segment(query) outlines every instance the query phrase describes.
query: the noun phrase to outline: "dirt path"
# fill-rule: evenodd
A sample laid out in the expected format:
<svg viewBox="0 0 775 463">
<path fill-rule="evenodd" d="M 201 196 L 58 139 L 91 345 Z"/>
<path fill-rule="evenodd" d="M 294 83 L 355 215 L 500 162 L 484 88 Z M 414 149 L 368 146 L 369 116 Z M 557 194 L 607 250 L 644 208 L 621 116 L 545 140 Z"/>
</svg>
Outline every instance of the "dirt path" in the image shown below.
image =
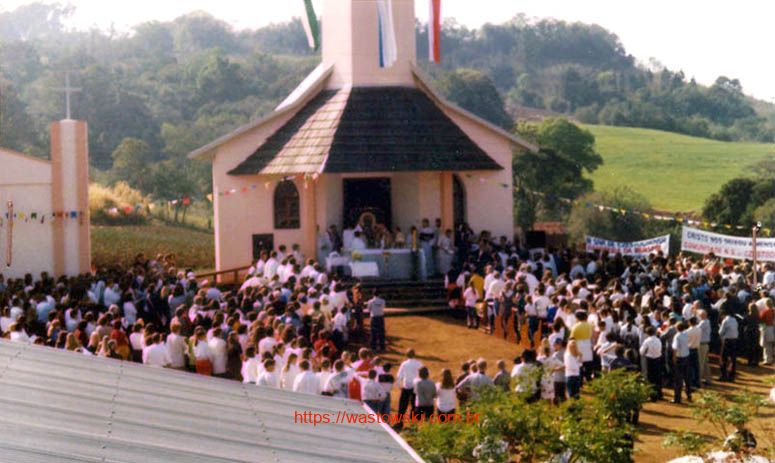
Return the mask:
<svg viewBox="0 0 775 463">
<path fill-rule="evenodd" d="M 465 360 L 482 356 L 489 362 L 489 374 L 493 372 L 497 359 L 507 360 L 507 369 L 511 369 L 513 359 L 520 351 L 516 345 L 478 331 L 466 329 L 463 321 L 444 316 L 405 316 L 386 318 L 386 328 L 389 346 L 384 357 L 396 364 L 403 360 L 403 354 L 407 348 L 412 347 L 417 351 L 418 357 L 431 370 L 432 378 L 438 381 L 442 368 L 450 368 L 456 377 L 459 372 L 461 363 Z M 672 430 L 686 429 L 709 434 L 711 430 L 710 426 L 698 425 L 692 419 L 688 405 L 676 405 L 664 401 L 647 404 L 641 414 L 641 424 L 635 459 L 637 463 L 661 463 L 677 456 L 675 449 L 665 449 L 661 445 L 664 434 Z M 739 362 L 739 378 L 735 384 L 715 383 L 711 389 L 724 393 L 746 388 L 764 394 L 769 390 L 763 381 L 765 376 L 775 374 L 773 367 L 750 369 Z M 775 428 L 775 410 L 771 406 L 765 419 L 771 428 Z M 665 397 L 672 398 L 672 392 L 665 389 Z M 714 378 L 719 375 L 714 369 Z"/>
</svg>

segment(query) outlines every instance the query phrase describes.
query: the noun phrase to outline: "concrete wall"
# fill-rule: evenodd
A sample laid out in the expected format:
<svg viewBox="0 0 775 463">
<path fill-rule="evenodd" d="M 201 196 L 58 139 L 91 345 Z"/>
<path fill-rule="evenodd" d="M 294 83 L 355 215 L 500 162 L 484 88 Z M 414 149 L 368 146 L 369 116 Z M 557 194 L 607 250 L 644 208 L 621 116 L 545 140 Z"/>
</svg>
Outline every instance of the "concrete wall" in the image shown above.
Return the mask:
<svg viewBox="0 0 775 463">
<path fill-rule="evenodd" d="M 512 142 L 502 136 L 496 134 L 484 126 L 456 112 L 443 108 L 445 112 L 466 134 L 504 169 L 497 171 L 479 171 L 460 173 L 459 177 L 463 183 L 466 191 L 467 220 L 470 226 L 477 232 L 488 229 L 495 236 L 513 237 L 513 195 L 512 156 L 515 148 Z M 505 189 L 502 184 L 508 185 Z"/>
<path fill-rule="evenodd" d="M 7 212 L 7 201 L 12 200 L 15 212 L 28 214 L 34 212 L 51 214 L 51 166 L 49 162 L 10 151 L 0 149 L 0 218 L 2 222 L 0 229 L 0 273 L 6 277 L 17 278 L 27 273 L 31 273 L 36 276 L 42 271 L 53 272 L 53 236 L 50 215 L 45 218 L 45 222 L 41 225 L 39 216 L 36 220 L 29 219 L 14 219 L 13 234 L 12 259 L 10 268 L 6 260 L 8 220 L 5 216 Z"/>
<path fill-rule="evenodd" d="M 335 64 L 333 74 L 328 83 L 328 88 L 338 88 L 350 86 L 413 85 L 411 65 L 416 59 L 414 0 L 393 0 L 393 13 L 397 50 L 397 61 L 389 68 L 379 68 L 378 20 L 376 0 L 325 0 L 322 13 L 322 63 L 327 64 Z"/>
</svg>

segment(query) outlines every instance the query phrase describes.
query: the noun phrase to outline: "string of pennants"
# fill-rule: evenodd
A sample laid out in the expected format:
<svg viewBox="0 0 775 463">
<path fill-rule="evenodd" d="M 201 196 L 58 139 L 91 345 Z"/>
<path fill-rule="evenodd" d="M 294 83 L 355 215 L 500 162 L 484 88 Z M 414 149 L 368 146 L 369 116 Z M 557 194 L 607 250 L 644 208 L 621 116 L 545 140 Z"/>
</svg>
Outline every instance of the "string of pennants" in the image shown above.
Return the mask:
<svg viewBox="0 0 775 463">
<path fill-rule="evenodd" d="M 34 212 L 13 212 L 11 217 L 8 211 L 0 215 L 0 227 L 1 227 L 12 218 L 16 222 L 37 222 L 43 225 L 48 220 L 56 220 L 83 219 L 85 215 L 84 211 L 60 211 L 48 213 L 38 212 L 32 211 Z"/>
<path fill-rule="evenodd" d="M 249 191 L 257 189 L 261 184 L 266 190 L 270 187 L 273 181 L 267 181 L 262 184 L 256 183 L 244 186 L 240 188 L 233 188 L 222 191 L 218 191 L 217 195 L 220 197 L 235 195 L 239 193 L 248 193 Z M 281 177 L 280 181 L 303 180 L 304 182 L 304 188 L 306 189 L 309 181 L 315 181 L 319 178 L 319 173 L 306 173 L 302 174 L 292 175 Z M 212 202 L 213 194 L 208 194 L 207 199 Z"/>
<path fill-rule="evenodd" d="M 652 220 L 674 222 L 692 226 L 712 229 L 723 228 L 729 230 L 744 230 L 749 228 L 741 225 L 722 224 L 683 217 L 679 215 L 672 215 L 658 214 L 629 209 L 619 208 L 587 201 L 558 196 L 537 191 L 529 190 L 524 190 L 528 193 L 551 200 L 556 200 L 573 205 L 583 205 L 589 209 L 597 209 L 600 211 L 606 211 L 621 215 L 628 215 L 639 216 L 645 219 Z M 494 183 L 504 188 L 509 188 L 508 183 L 495 182 L 489 179 L 483 177 L 479 177 L 479 181 L 483 183 Z M 775 230 L 768 228 L 762 228 L 760 232 L 769 237 Z M 464 174 L 468 178 L 474 178 L 474 174 Z M 513 188 L 515 191 L 519 190 L 518 186 Z"/>
<path fill-rule="evenodd" d="M 664 221 L 673 222 L 711 229 L 723 228 L 729 230 L 744 230 L 748 228 L 742 225 L 722 224 L 694 219 L 677 215 L 668 215 L 614 207 L 582 200 L 574 199 L 531 190 L 525 190 L 527 193 L 553 200 L 557 200 L 572 205 L 578 205 L 582 204 L 587 208 L 592 208 L 617 214 L 639 216 L 648 220 Z M 242 193 L 247 193 L 258 188 L 261 184 L 257 183 L 217 192 L 218 197 L 230 196 Z M 315 180 L 319 177 L 318 173 L 307 173 L 282 177 L 280 181 L 303 180 L 305 189 L 309 180 Z M 495 184 L 503 188 L 510 188 L 509 183 L 498 182 L 482 177 L 478 177 L 479 182 Z M 775 229 L 762 228 L 761 232 L 767 237 L 775 233 Z M 263 183 L 264 188 L 268 189 L 273 182 L 268 181 Z M 208 194 L 207 198 L 211 203 L 213 200 L 213 194 Z M 472 179 L 476 177 L 472 174 L 464 174 L 467 178 Z M 520 189 L 518 187 L 514 187 L 515 192 Z"/>
</svg>

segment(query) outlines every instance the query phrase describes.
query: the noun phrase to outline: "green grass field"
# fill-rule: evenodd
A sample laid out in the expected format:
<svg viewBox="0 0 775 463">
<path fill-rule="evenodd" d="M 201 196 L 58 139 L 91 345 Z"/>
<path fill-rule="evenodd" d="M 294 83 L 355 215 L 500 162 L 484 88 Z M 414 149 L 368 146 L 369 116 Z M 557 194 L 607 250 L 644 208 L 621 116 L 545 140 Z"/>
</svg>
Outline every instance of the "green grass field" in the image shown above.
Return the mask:
<svg viewBox="0 0 775 463">
<path fill-rule="evenodd" d="M 208 270 L 214 268 L 214 243 L 212 233 L 204 232 L 184 227 L 175 227 L 155 223 L 147 226 L 93 226 L 91 230 L 92 234 L 92 256 L 94 264 L 99 266 L 131 263 L 136 255 L 141 252 L 145 253 L 148 258 L 160 253 L 172 253 L 176 255 L 176 260 L 179 265 L 199 270 Z"/>
<path fill-rule="evenodd" d="M 721 185 L 730 179 L 744 174 L 753 163 L 767 156 L 775 156 L 775 144 L 765 144 L 723 142 L 648 129 L 590 125 L 585 125 L 595 136 L 597 149 L 604 159 L 604 165 L 591 175 L 596 191 L 610 190 L 618 186 L 628 186 L 646 197 L 655 209 L 669 211 L 699 211 L 707 197 L 718 191 Z"/>
</svg>

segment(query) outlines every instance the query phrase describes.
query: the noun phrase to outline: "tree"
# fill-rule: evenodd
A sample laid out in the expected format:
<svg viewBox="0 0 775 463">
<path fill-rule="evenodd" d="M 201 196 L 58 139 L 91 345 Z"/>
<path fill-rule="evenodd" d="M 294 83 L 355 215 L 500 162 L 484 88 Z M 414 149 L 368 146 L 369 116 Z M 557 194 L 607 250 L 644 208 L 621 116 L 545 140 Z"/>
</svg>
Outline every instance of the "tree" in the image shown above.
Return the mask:
<svg viewBox="0 0 775 463">
<path fill-rule="evenodd" d="M 453 72 L 445 73 L 436 83 L 443 94 L 463 108 L 509 131 L 513 125 L 513 119 L 505 112 L 503 99 L 490 78 L 485 74 L 479 71 L 471 69 L 459 69 Z"/>
<path fill-rule="evenodd" d="M 597 192 L 588 194 L 579 198 L 572 208 L 568 221 L 568 230 L 572 240 L 582 242 L 587 234 L 613 240 L 624 241 L 632 241 L 647 238 L 659 231 L 666 231 L 658 224 L 648 221 L 639 214 L 632 214 L 631 211 L 646 211 L 651 208 L 646 198 L 627 187 L 620 187 L 611 191 Z M 630 211 L 624 213 L 598 208 L 600 204 L 620 210 Z"/>
<path fill-rule="evenodd" d="M 721 224 L 744 225 L 749 225 L 753 223 L 753 209 L 757 206 L 751 203 L 751 198 L 756 184 L 755 180 L 748 178 L 735 178 L 723 185 L 718 193 L 712 195 L 707 199 L 703 208 L 702 214 L 705 219 L 709 221 Z"/>
<path fill-rule="evenodd" d="M 42 155 L 45 151 L 32 120 L 26 111 L 23 102 L 18 98 L 15 90 L 12 86 L 0 79 L 0 146 L 35 155 Z"/>
<path fill-rule="evenodd" d="M 112 176 L 117 180 L 125 180 L 131 187 L 145 192 L 149 191 L 152 182 L 151 175 L 154 156 L 150 146 L 145 141 L 133 138 L 124 138 L 112 154 L 113 163 Z"/>
<path fill-rule="evenodd" d="M 531 152 L 514 154 L 512 166 L 514 172 L 516 219 L 518 224 L 525 230 L 530 230 L 540 211 L 551 212 L 560 209 L 559 197 L 574 199 L 584 193 L 591 191 L 593 187 L 592 181 L 585 176 L 598 168 L 603 163 L 602 158 L 594 149 L 594 136 L 589 132 L 564 119 L 550 117 L 538 126 L 520 125 L 517 130 L 522 135 L 536 142 L 541 149 L 536 153 Z"/>
</svg>

